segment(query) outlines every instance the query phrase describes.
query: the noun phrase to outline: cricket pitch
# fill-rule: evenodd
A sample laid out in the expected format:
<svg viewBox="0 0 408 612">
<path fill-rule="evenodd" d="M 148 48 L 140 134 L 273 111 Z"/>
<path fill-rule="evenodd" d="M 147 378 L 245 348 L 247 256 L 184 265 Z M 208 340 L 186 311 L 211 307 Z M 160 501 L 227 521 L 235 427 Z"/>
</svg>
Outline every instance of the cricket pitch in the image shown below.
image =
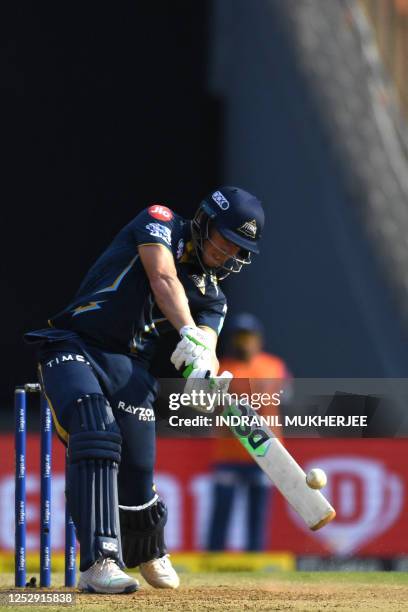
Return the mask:
<svg viewBox="0 0 408 612">
<path fill-rule="evenodd" d="M 181 586 L 177 591 L 152 589 L 140 578 L 141 590 L 129 595 L 107 595 L 77 594 L 76 605 L 72 608 L 77 612 L 101 612 L 105 609 L 116 610 L 126 612 L 159 610 L 171 612 L 192 611 L 243 611 L 290 610 L 307 612 L 314 611 L 334 611 L 338 612 L 361 611 L 371 612 L 375 610 L 390 611 L 401 611 L 406 609 L 408 598 L 408 577 L 407 573 L 375 572 L 366 573 L 324 572 L 249 572 L 218 572 L 220 573 L 181 574 Z M 0 584 L 2 590 L 10 588 L 13 583 L 13 574 L 2 574 Z M 56 586 L 53 590 L 66 590 L 57 586 L 63 583 L 63 574 L 53 574 L 53 582 Z M 44 610 L 44 606 L 40 607 L 29 605 L 30 610 Z M 46 610 L 56 610 L 62 607 L 47 605 Z M 1 606 L 0 610 L 10 610 L 9 606 Z"/>
</svg>

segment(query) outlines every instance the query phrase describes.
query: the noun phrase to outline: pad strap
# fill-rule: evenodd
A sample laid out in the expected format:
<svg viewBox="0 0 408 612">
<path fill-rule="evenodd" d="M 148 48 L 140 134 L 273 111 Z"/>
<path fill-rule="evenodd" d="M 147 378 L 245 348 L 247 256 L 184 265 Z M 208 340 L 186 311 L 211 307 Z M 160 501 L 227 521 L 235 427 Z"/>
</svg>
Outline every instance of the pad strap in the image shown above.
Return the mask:
<svg viewBox="0 0 408 612">
<path fill-rule="evenodd" d="M 123 559 L 127 567 L 132 568 L 150 560 L 164 556 L 167 552 L 164 537 L 164 528 L 167 521 L 167 507 L 162 500 L 158 499 L 152 504 L 148 504 L 143 510 L 134 510 L 121 506 L 119 511 L 122 539 Z"/>
</svg>

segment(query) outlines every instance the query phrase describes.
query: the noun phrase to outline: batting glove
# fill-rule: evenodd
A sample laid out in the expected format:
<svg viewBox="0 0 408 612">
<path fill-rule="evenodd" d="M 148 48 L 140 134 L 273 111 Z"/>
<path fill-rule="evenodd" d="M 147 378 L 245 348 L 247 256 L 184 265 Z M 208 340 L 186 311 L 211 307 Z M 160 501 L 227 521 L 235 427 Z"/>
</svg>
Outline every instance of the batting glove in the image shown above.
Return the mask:
<svg viewBox="0 0 408 612">
<path fill-rule="evenodd" d="M 185 326 L 180 329 L 181 340 L 180 340 L 171 356 L 171 361 L 178 371 L 183 365 L 188 366 L 194 364 L 200 360 L 200 366 L 193 365 L 190 370 L 198 368 L 201 369 L 211 370 L 212 352 L 208 345 L 208 335 L 197 327 Z"/>
</svg>

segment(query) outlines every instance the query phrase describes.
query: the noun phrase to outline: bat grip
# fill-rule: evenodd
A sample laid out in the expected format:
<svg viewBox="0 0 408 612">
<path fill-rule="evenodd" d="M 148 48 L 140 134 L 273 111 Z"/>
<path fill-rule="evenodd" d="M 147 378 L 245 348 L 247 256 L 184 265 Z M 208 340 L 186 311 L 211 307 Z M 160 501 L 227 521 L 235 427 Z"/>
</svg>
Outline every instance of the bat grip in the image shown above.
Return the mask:
<svg viewBox="0 0 408 612">
<path fill-rule="evenodd" d="M 188 378 L 191 374 L 194 369 L 193 363 L 190 363 L 185 369 L 182 374 L 183 378 Z M 210 377 L 210 371 L 208 370 L 204 378 L 206 379 L 210 379 L 210 385 L 214 383 L 214 379 Z"/>
</svg>

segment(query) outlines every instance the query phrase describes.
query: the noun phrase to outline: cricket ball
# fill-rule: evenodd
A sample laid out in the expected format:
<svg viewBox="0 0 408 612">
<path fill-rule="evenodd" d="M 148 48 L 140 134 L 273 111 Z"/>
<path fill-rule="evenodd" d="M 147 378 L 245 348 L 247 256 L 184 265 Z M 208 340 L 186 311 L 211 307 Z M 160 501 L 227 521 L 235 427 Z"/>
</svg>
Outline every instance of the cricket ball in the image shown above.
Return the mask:
<svg viewBox="0 0 408 612">
<path fill-rule="evenodd" d="M 320 489 L 324 487 L 327 483 L 327 477 L 324 471 L 318 468 L 314 468 L 309 471 L 306 477 L 306 482 L 309 487 L 313 489 Z"/>
</svg>

